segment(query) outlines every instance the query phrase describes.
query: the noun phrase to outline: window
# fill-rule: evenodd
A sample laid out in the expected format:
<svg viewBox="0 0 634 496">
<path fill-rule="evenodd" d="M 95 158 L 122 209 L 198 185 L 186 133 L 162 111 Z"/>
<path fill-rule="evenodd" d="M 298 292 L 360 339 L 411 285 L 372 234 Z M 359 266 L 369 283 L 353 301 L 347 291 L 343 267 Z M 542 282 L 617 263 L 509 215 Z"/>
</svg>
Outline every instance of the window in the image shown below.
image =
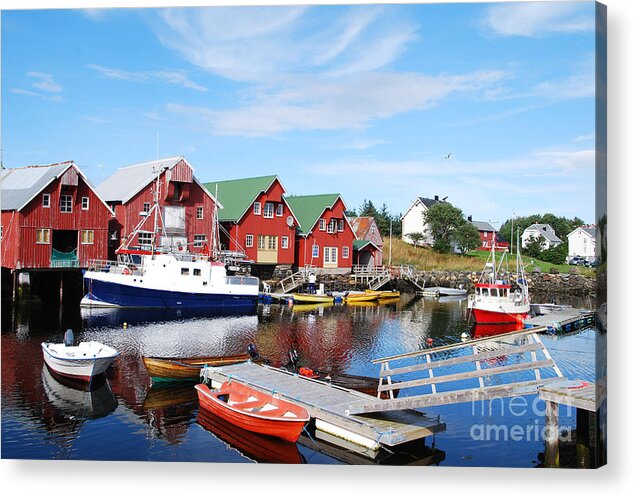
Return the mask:
<svg viewBox="0 0 634 496">
<path fill-rule="evenodd" d="M 138 242 L 140 246 L 150 246 L 152 243 L 153 236 L 151 232 L 139 232 L 138 235 Z"/>
<path fill-rule="evenodd" d="M 63 213 L 71 213 L 72 211 L 72 196 L 68 195 L 61 195 L 60 200 L 60 211 Z"/>
<path fill-rule="evenodd" d="M 194 268 L 193 271 L 193 275 L 196 276 L 201 276 L 201 269 L 197 268 Z"/>
<path fill-rule="evenodd" d="M 50 244 L 50 229 L 37 229 L 36 232 L 36 244 Z"/>
<path fill-rule="evenodd" d="M 319 246 L 317 245 L 313 245 L 312 248 L 312 258 L 318 258 L 319 256 Z"/>
<path fill-rule="evenodd" d="M 259 235 L 258 238 L 258 249 L 260 250 L 264 250 L 266 245 L 266 241 L 265 236 Z"/>
<path fill-rule="evenodd" d="M 94 230 L 82 230 L 81 233 L 81 244 L 94 244 Z"/>
<path fill-rule="evenodd" d="M 287 236 L 282 236 L 281 241 L 281 248 L 284 249 L 288 249 L 289 245 L 289 237 Z"/>
<path fill-rule="evenodd" d="M 276 209 L 276 215 L 280 217 L 283 216 L 284 212 L 283 205 L 282 203 L 278 203 Z"/>
<path fill-rule="evenodd" d="M 261 203 L 259 202 L 254 202 L 253 207 L 253 211 L 254 215 L 261 215 Z"/>
<path fill-rule="evenodd" d="M 336 219 L 331 219 L 328 224 L 327 232 L 330 233 L 335 233 L 336 231 L 337 223 Z"/>
<path fill-rule="evenodd" d="M 267 236 L 267 244 L 268 250 L 277 250 L 277 236 Z"/>
<path fill-rule="evenodd" d="M 247 248 L 253 247 L 254 237 L 254 235 L 252 234 L 248 234 L 246 235 L 245 244 Z"/>
<path fill-rule="evenodd" d="M 322 218 L 320 219 L 319 220 L 319 230 L 321 231 L 325 231 L 326 229 L 326 220 Z"/>
<path fill-rule="evenodd" d="M 89 197 L 85 196 L 83 196 L 82 199 L 82 210 L 89 210 Z"/>
<path fill-rule="evenodd" d="M 264 211 L 264 218 L 273 218 L 274 216 L 274 204 L 270 202 L 266 202 L 265 204 Z"/>
<path fill-rule="evenodd" d="M 196 213 L 196 219 L 200 220 L 204 218 L 204 211 L 203 206 L 197 206 Z"/>
<path fill-rule="evenodd" d="M 148 202 L 144 202 L 143 207 L 143 212 L 149 213 L 147 212 L 149 212 L 151 208 L 151 204 Z"/>
<path fill-rule="evenodd" d="M 181 275 L 185 276 L 189 276 L 189 268 L 181 268 Z"/>
<path fill-rule="evenodd" d="M 196 248 L 200 248 L 204 247 L 207 241 L 207 237 L 206 234 L 196 234 L 198 235 L 194 235 L 194 242 L 193 246 Z"/>
<path fill-rule="evenodd" d="M 50 194 L 43 194 L 42 199 L 42 207 L 45 208 L 50 208 Z"/>
<path fill-rule="evenodd" d="M 338 222 L 338 231 L 343 233 L 345 224 L 344 223 L 344 219 L 339 219 Z M 372 226 L 372 232 L 374 232 L 374 226 Z"/>
<path fill-rule="evenodd" d="M 349 258 L 349 248 L 348 246 L 344 246 L 343 248 L 342 246 L 342 258 L 346 259 Z"/>
<path fill-rule="evenodd" d="M 335 264 L 337 263 L 338 253 L 338 249 L 335 247 L 325 247 L 324 250 L 324 264 Z"/>
</svg>

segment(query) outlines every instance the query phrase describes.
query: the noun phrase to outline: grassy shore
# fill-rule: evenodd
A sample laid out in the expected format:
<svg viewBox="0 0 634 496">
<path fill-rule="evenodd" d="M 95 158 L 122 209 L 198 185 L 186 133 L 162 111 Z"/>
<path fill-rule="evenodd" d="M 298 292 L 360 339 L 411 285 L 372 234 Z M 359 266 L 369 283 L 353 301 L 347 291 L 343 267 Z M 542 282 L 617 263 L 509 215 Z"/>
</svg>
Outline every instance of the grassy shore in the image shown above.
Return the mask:
<svg viewBox="0 0 634 496">
<path fill-rule="evenodd" d="M 427 247 L 416 247 L 401 240 L 392 238 L 392 265 L 411 265 L 422 270 L 455 271 L 481 271 L 489 255 L 489 251 L 473 251 L 464 255 L 450 254 L 439 254 Z M 528 273 L 533 271 L 533 267 L 538 266 L 543 273 L 549 273 L 551 268 L 555 268 L 561 273 L 569 273 L 571 268 L 576 268 L 583 275 L 594 275 L 594 270 L 583 267 L 570 266 L 566 264 L 556 265 L 527 257 L 523 257 L 523 262 Z M 385 239 L 383 249 L 383 260 L 386 265 L 390 259 L 390 244 L 389 239 Z M 509 269 L 515 272 L 515 255 L 509 255 Z"/>
</svg>

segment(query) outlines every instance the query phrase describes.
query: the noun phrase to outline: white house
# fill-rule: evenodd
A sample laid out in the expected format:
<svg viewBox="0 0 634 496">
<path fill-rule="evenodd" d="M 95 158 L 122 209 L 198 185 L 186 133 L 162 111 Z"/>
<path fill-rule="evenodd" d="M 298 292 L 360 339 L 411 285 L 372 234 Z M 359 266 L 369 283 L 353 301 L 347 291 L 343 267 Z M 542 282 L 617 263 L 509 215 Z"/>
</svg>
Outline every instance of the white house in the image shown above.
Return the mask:
<svg viewBox="0 0 634 496">
<path fill-rule="evenodd" d="M 522 247 L 525 248 L 533 240 L 541 239 L 541 246 L 543 250 L 563 244 L 563 242 L 555 233 L 554 229 L 549 224 L 533 224 L 525 229 L 521 237 L 522 241 Z"/>
<path fill-rule="evenodd" d="M 568 255 L 569 259 L 573 257 L 578 256 L 585 258 L 587 261 L 592 262 L 596 260 L 596 229 L 594 225 L 590 225 L 586 226 L 580 226 L 567 235 L 568 241 Z"/>
<path fill-rule="evenodd" d="M 419 233 L 423 234 L 423 238 L 418 243 L 419 245 L 424 244 L 430 245 L 434 242 L 429 230 L 428 225 L 424 222 L 423 215 L 431 206 L 442 201 L 437 195 L 433 199 L 418 197 L 401 218 L 402 226 L 402 240 L 410 244 L 415 244 L 409 235 L 413 233 Z"/>
</svg>

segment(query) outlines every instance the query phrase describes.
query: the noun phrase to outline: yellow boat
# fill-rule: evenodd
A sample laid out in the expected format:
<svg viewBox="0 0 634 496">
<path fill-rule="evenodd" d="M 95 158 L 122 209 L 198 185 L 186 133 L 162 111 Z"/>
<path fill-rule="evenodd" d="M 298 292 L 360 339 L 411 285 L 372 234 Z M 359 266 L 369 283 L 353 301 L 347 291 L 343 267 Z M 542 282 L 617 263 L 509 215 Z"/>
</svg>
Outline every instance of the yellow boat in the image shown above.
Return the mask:
<svg viewBox="0 0 634 496">
<path fill-rule="evenodd" d="M 386 299 L 399 298 L 400 296 L 400 292 L 398 291 L 386 291 L 370 290 L 366 290 L 366 293 L 370 294 L 374 294 L 378 295 L 379 299 Z"/>
<path fill-rule="evenodd" d="M 368 293 L 357 293 L 349 294 L 343 299 L 347 302 L 367 302 L 376 301 L 380 298 L 378 294 Z"/>
<path fill-rule="evenodd" d="M 300 293 L 295 293 L 291 295 L 294 302 L 298 304 L 315 303 L 330 303 L 334 302 L 334 297 L 331 295 L 323 295 Z"/>
<path fill-rule="evenodd" d="M 292 308 L 292 312 L 307 312 L 324 308 L 329 308 L 334 306 L 334 302 L 327 301 L 329 302 L 313 303 L 294 305 Z"/>
</svg>

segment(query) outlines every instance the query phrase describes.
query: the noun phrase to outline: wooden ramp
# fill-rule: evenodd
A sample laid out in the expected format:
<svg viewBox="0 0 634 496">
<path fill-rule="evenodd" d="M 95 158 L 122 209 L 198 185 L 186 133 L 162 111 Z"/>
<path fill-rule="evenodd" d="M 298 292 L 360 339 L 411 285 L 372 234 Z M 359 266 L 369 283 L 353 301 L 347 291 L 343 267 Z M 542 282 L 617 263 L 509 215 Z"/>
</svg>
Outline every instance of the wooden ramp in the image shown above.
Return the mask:
<svg viewBox="0 0 634 496">
<path fill-rule="evenodd" d="M 348 415 L 346 411 L 350 405 L 364 404 L 376 398 L 368 395 L 304 377 L 276 368 L 246 362 L 241 364 L 206 368 L 201 371 L 201 378 L 215 387 L 226 381 L 236 381 L 267 393 L 273 394 L 305 407 L 315 422 L 315 428 L 374 450 L 383 446 L 394 446 L 426 437 L 445 430 L 445 424 L 440 423 L 437 417 L 431 418 L 419 412 L 411 411 L 389 412 L 367 416 Z"/>
<path fill-rule="evenodd" d="M 526 320 L 525 327 L 530 328 L 543 326 L 558 331 L 563 330 L 567 332 L 594 324 L 595 318 L 595 312 L 591 310 L 585 310 L 573 308 L 566 308 L 561 310 L 530 318 Z"/>
<path fill-rule="evenodd" d="M 399 396 L 383 400 L 376 398 L 365 403 L 355 402 L 349 404 L 347 411 L 351 414 L 356 414 L 428 407 L 537 393 L 538 387 L 553 381 L 560 380 L 564 377 L 537 334 L 547 328 L 535 328 L 450 345 L 427 349 L 380 359 L 372 361 L 381 364 L 379 394 L 385 391 L 393 395 L 393 391 L 400 390 Z M 401 365 L 402 360 L 410 364 Z M 419 388 L 418 392 L 409 388 Z M 509 380 L 507 374 L 513 374 Z M 462 369 L 456 372 L 455 367 Z"/>
</svg>

